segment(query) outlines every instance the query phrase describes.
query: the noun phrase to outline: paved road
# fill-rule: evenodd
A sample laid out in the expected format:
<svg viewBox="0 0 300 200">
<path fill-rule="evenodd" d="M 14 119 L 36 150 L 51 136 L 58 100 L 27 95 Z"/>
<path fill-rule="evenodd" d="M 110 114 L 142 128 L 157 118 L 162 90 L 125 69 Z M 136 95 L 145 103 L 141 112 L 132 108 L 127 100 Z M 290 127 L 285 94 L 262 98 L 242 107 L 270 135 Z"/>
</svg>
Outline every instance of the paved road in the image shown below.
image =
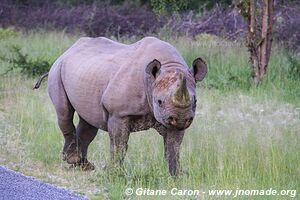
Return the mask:
<svg viewBox="0 0 300 200">
<path fill-rule="evenodd" d="M 42 200 L 81 200 L 88 198 L 75 194 L 72 192 L 62 188 L 41 182 L 31 177 L 25 176 L 17 172 L 8 169 L 0 165 L 0 200 L 37 200 L 35 199 Z"/>
</svg>

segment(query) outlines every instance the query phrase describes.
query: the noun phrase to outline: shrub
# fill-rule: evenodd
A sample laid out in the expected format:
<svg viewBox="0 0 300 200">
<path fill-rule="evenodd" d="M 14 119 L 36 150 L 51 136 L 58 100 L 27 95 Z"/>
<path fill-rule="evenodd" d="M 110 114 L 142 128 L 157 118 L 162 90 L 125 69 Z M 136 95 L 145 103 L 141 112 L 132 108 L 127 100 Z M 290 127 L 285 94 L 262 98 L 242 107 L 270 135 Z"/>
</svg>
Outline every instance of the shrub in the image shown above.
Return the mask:
<svg viewBox="0 0 300 200">
<path fill-rule="evenodd" d="M 297 54 L 296 53 L 287 51 L 286 54 L 287 59 L 290 65 L 289 72 L 289 73 L 292 78 L 299 79 L 300 77 L 300 60 Z"/>
<path fill-rule="evenodd" d="M 25 75 L 30 77 L 42 75 L 48 71 L 52 65 L 52 62 L 47 61 L 40 58 L 34 59 L 30 59 L 27 54 L 22 53 L 21 49 L 20 47 L 15 45 L 15 46 L 10 47 L 10 50 L 13 56 L 8 58 L 9 57 L 0 57 L 0 61 L 1 60 L 10 64 L 8 70 L 3 74 L 6 74 L 11 71 L 17 69 L 19 69 L 21 73 Z"/>
<path fill-rule="evenodd" d="M 13 37 L 18 35 L 18 31 L 17 33 L 13 28 L 8 27 L 10 28 L 0 28 L 0 40 L 1 40 L 5 39 L 9 37 Z"/>
<path fill-rule="evenodd" d="M 187 1 L 183 0 L 151 0 L 151 6 L 153 7 L 154 11 L 160 14 L 165 13 L 170 13 L 172 12 L 186 9 L 187 5 Z"/>
</svg>

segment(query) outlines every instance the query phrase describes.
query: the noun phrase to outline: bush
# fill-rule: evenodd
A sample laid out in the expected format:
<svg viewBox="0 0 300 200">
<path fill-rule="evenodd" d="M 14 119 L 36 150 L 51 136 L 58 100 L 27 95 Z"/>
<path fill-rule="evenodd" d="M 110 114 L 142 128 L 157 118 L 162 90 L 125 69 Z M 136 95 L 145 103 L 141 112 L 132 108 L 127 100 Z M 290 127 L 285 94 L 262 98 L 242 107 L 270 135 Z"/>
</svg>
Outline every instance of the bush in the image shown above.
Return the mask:
<svg viewBox="0 0 300 200">
<path fill-rule="evenodd" d="M 150 0 L 150 3 L 152 8 L 156 13 L 161 14 L 171 13 L 175 11 L 175 12 L 179 11 L 179 12 L 183 11 L 196 10 L 198 11 L 207 9 L 208 10 L 212 9 L 214 6 L 218 5 L 227 6 L 232 4 L 231 0 L 212 0 L 214 1 L 208 0 Z"/>
<path fill-rule="evenodd" d="M 297 54 L 296 53 L 287 51 L 286 54 L 287 59 L 290 65 L 289 72 L 289 73 L 292 78 L 299 79 L 300 77 L 300 60 Z"/>
<path fill-rule="evenodd" d="M 18 31 L 17 33 L 13 28 L 8 27 L 10 28 L 0 28 L 0 40 L 3 40 L 7 38 L 16 36 L 18 35 Z"/>
<path fill-rule="evenodd" d="M 13 46 L 9 48 L 13 56 L 8 58 L 9 57 L 0 57 L 0 61 L 1 60 L 10 64 L 10 66 L 6 72 L 3 74 L 6 74 L 11 71 L 17 69 L 19 69 L 21 73 L 27 76 L 32 77 L 41 75 L 45 73 L 49 70 L 52 65 L 53 62 L 51 62 L 38 58 L 34 60 L 33 59 L 29 59 L 27 54 L 22 53 L 21 48 L 18 46 Z"/>
<path fill-rule="evenodd" d="M 156 13 L 162 14 L 163 13 L 170 13 L 172 12 L 186 9 L 188 2 L 184 0 L 151 0 L 151 5 Z"/>
</svg>

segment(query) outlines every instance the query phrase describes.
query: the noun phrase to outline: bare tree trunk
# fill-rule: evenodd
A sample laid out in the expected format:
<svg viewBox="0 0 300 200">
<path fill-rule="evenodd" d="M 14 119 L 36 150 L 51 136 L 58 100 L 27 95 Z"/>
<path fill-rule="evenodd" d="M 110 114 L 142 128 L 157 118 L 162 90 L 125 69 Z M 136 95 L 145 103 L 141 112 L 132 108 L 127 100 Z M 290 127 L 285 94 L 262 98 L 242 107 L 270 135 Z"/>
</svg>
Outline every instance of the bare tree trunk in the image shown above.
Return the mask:
<svg viewBox="0 0 300 200">
<path fill-rule="evenodd" d="M 257 4 L 257 0 L 245 0 L 240 3 L 240 7 L 242 15 L 247 19 L 248 25 L 248 32 L 246 42 L 246 44 L 250 53 L 250 62 L 252 66 L 253 72 L 253 78 L 255 83 L 258 84 L 262 81 L 267 71 L 267 68 L 271 52 L 272 37 L 273 9 L 274 4 L 273 0 L 262 0 L 262 11 L 258 13 Z M 261 23 L 257 23 L 257 19 L 259 19 L 258 15 L 262 15 L 261 19 L 262 19 Z"/>
<path fill-rule="evenodd" d="M 259 47 L 260 49 L 260 74 L 259 81 L 261 81 L 266 73 L 269 60 L 271 51 L 272 37 L 271 39 L 272 32 L 273 4 L 273 0 L 263 0 L 263 6 L 262 13 L 263 11 L 262 22 L 262 26 L 261 37 L 262 41 Z"/>
<path fill-rule="evenodd" d="M 259 69 L 259 50 L 257 47 L 257 32 L 256 13 L 256 0 L 251 0 L 249 1 L 248 14 L 249 12 L 248 21 L 248 29 L 247 44 L 248 50 L 250 53 L 250 61 L 252 65 L 253 69 L 253 77 L 259 77 L 260 72 Z"/>
</svg>

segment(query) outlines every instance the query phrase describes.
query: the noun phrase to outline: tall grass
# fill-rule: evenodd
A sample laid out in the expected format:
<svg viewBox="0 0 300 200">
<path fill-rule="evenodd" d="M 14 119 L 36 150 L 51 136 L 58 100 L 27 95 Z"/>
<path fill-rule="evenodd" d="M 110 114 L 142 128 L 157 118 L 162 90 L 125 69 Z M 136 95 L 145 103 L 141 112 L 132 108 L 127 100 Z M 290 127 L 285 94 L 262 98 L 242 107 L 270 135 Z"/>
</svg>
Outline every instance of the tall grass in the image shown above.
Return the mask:
<svg viewBox="0 0 300 200">
<path fill-rule="evenodd" d="M 69 169 L 67 165 L 60 160 L 59 156 L 63 143 L 63 138 L 57 126 L 55 113 L 52 105 L 47 95 L 45 82 L 39 91 L 31 91 L 35 80 L 21 76 L 16 71 L 0 78 L 0 148 L 3 156 L 0 160 L 1 165 L 5 165 L 48 182 L 71 188 L 79 193 L 86 194 L 93 199 L 116 199 L 125 198 L 148 199 L 153 197 L 145 196 L 126 196 L 123 191 L 128 187 L 134 188 L 169 189 L 176 187 L 182 189 L 200 189 L 204 191 L 211 189 L 266 189 L 273 188 L 278 190 L 285 189 L 299 189 L 300 137 L 299 80 L 289 78 L 288 74 L 289 66 L 283 51 L 275 46 L 270 63 L 268 75 L 262 85 L 257 88 L 252 85 L 249 79 L 250 70 L 247 63 L 247 53 L 244 47 L 235 43 L 231 43 L 220 45 L 224 40 L 207 35 L 201 35 L 195 41 L 187 38 L 167 39 L 179 49 L 189 65 L 194 58 L 200 55 L 206 60 L 209 66 L 209 73 L 206 80 L 197 87 L 198 106 L 195 119 L 191 127 L 187 131 L 182 145 L 181 160 L 183 172 L 179 178 L 175 179 L 169 176 L 167 168 L 163 158 L 163 142 L 159 134 L 152 130 L 130 134 L 129 148 L 124 167 L 120 172 L 115 172 L 104 167 L 109 160 L 109 138 L 105 132 L 99 131 L 97 136 L 89 148 L 89 158 L 97 167 L 96 171 L 86 173 L 76 169 Z M 52 61 L 77 39 L 77 36 L 70 36 L 63 33 L 54 33 L 38 32 L 27 34 L 18 34 L 0 41 L 1 45 L 1 52 L 6 52 L 5 45 L 18 44 L 22 46 L 23 51 L 34 57 L 43 57 Z M 289 196 L 256 196 L 252 199 L 289 199 Z M 216 197 L 204 195 L 200 197 L 186 196 L 182 198 L 188 199 L 215 199 Z M 152 199 L 181 199 L 181 196 L 156 196 Z M 2 62 L 0 66 L 0 71 L 5 69 L 9 64 Z M 249 197 L 242 196 L 235 199 L 244 199 Z M 223 195 L 220 199 L 227 198 Z"/>
</svg>

